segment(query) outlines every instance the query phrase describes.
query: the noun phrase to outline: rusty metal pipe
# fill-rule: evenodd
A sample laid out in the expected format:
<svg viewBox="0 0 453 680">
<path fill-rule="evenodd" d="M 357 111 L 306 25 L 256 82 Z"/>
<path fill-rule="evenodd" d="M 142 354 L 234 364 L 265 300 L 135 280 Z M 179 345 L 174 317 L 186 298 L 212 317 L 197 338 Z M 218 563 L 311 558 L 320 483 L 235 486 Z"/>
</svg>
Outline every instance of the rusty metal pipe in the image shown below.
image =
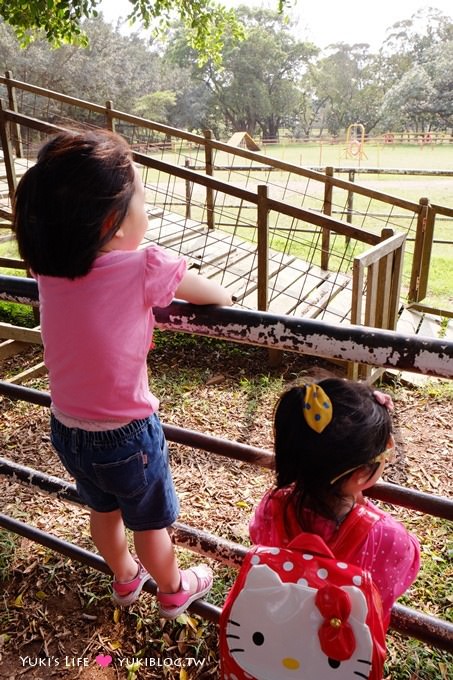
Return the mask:
<svg viewBox="0 0 453 680">
<path fill-rule="evenodd" d="M 272 453 L 263 449 L 220 438 L 172 425 L 163 425 L 163 430 L 168 440 L 234 459 L 272 469 L 274 460 Z M 392 483 L 380 482 L 366 491 L 366 495 L 373 498 L 449 520 L 453 520 L 453 501 L 449 498 L 433 495 L 412 489 L 408 489 Z M 0 393 L 13 399 L 20 399 L 44 406 L 50 406 L 50 395 L 45 392 L 2 381 L 0 381 Z"/>
<path fill-rule="evenodd" d="M 92 568 L 107 574 L 111 574 L 111 571 L 103 558 L 87 550 L 18 520 L 12 518 L 0 512 L 0 526 L 9 531 L 25 537 L 58 553 L 82 563 Z M 220 609 L 213 605 L 202 600 L 198 600 L 191 605 L 189 609 L 193 612 L 212 622 L 217 623 L 220 615 Z M 150 578 L 144 585 L 144 590 L 155 595 L 156 589 L 156 585 L 153 579 Z"/>
<path fill-rule="evenodd" d="M 392 331 L 352 325 L 333 325 L 314 320 L 227 307 L 199 306 L 176 300 L 168 308 L 154 308 L 158 328 L 201 335 L 236 342 L 308 354 L 333 359 L 357 362 L 369 365 L 392 368 L 453 379 L 453 341 L 414 335 L 405 335 Z M 20 303 L 37 304 L 38 296 L 37 283 L 33 280 L 20 277 L 0 276 L 0 298 Z"/>
<path fill-rule="evenodd" d="M 431 646 L 447 651 L 453 651 L 453 624 L 399 605 L 393 605 L 391 623 L 392 628 L 407 636 L 413 637 L 427 643 Z M 102 558 L 82 548 L 27 524 L 0 513 L 0 526 L 10 531 L 28 538 L 57 552 L 110 575 L 110 570 Z M 221 608 L 199 599 L 191 605 L 190 610 L 208 620 L 218 624 Z M 145 585 L 144 589 L 148 592 L 156 593 L 156 584 L 151 578 Z M 238 546 L 238 565 L 241 563 L 246 550 L 243 546 Z M 203 541 L 209 535 L 192 529 L 190 533 L 203 534 Z M 183 541 L 180 545 L 189 545 Z"/>
</svg>

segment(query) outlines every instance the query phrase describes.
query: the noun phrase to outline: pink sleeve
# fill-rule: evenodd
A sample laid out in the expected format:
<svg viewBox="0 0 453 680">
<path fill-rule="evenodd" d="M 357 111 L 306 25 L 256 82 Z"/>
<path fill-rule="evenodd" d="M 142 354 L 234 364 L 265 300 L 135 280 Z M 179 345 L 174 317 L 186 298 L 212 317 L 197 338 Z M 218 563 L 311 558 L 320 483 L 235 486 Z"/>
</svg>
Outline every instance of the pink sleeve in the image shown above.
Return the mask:
<svg viewBox="0 0 453 680">
<path fill-rule="evenodd" d="M 274 545 L 273 536 L 274 532 L 272 531 L 273 519 L 271 507 L 272 505 L 272 499 L 269 500 L 270 492 L 268 491 L 263 497 L 259 503 L 249 524 L 249 533 L 252 543 L 256 545 Z"/>
<path fill-rule="evenodd" d="M 165 307 L 169 305 L 172 300 L 179 285 L 186 271 L 187 265 L 185 259 L 177 257 L 173 254 L 158 246 L 154 245 L 146 249 L 145 277 L 144 288 L 145 304 L 150 307 Z"/>
<path fill-rule="evenodd" d="M 404 527 L 404 525 L 386 513 L 384 517 L 372 528 L 365 542 L 361 547 L 360 566 L 371 572 L 374 581 L 380 592 L 385 612 L 389 614 L 392 606 L 399 597 L 409 588 L 416 578 L 420 567 L 420 547 L 417 538 Z"/>
<path fill-rule="evenodd" d="M 283 490 L 269 490 L 260 501 L 249 524 L 249 533 L 252 543 L 256 545 L 261 544 L 261 545 L 285 547 L 291 539 L 300 532 L 300 527 L 294 531 L 291 511 L 286 519 L 289 526 L 285 524 L 285 513 L 287 493 Z"/>
</svg>

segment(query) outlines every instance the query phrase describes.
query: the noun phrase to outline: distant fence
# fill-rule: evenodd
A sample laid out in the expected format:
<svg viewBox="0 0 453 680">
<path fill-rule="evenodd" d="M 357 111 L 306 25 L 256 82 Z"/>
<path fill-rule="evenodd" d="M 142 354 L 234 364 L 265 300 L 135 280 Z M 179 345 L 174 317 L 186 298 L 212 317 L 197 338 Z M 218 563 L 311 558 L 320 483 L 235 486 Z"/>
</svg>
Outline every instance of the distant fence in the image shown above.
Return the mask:
<svg viewBox="0 0 453 680">
<path fill-rule="evenodd" d="M 163 201 L 154 223 L 144 237 L 187 256 L 204 273 L 230 289 L 242 306 L 267 310 L 274 304 L 274 311 L 315 317 L 331 314 L 338 320 L 382 328 L 395 328 L 399 309 L 405 235 L 403 231 L 396 234 L 387 226 L 377 232 L 342 221 L 332 216 L 332 187 L 330 183 L 323 184 L 323 212 L 306 209 L 272 197 L 268 186 L 261 184 L 247 188 L 213 177 L 212 148 L 206 144 L 206 172 L 196 172 L 186 164 L 182 166 L 137 151 L 133 151 L 133 159 L 141 166 L 151 211 Z M 9 132 L 12 126 L 27 131 L 29 143 L 33 134 L 43 139 L 65 128 L 0 106 L 0 135 L 3 147 L 8 195 L 10 203 L 21 174 L 35 160 L 18 158 L 14 150 L 17 137 L 11 138 Z M 212 237 L 219 215 L 228 216 L 233 238 L 226 237 L 219 247 L 219 239 Z M 411 204 L 421 220 L 430 206 Z M 273 243 L 283 240 L 289 245 L 271 254 Z M 292 247 L 300 254 L 304 263 L 301 269 L 296 254 L 285 252 Z M 137 125 L 138 118 L 122 114 L 122 120 L 133 120 Z M 352 373 L 362 370 L 357 364 L 351 367 Z M 197 212 L 193 219 L 187 215 L 192 209 Z M 244 234 L 251 244 L 238 239 Z M 331 300 L 338 306 L 331 312 Z M 234 213 L 229 204 L 234 203 Z M 24 137 L 21 133 L 21 148 Z"/>
<path fill-rule="evenodd" d="M 387 132 L 376 135 L 370 134 L 365 134 L 365 142 L 370 145 L 391 145 L 398 144 L 402 145 L 406 144 L 419 146 L 424 145 L 447 145 L 453 143 L 453 134 L 448 131 L 399 131 L 397 132 Z M 258 137 L 263 145 L 288 144 L 309 144 L 314 145 L 318 144 L 343 145 L 347 143 L 347 134 L 332 135 L 327 133 L 302 136 L 285 133 L 277 135 L 279 136 L 268 138 Z"/>
</svg>

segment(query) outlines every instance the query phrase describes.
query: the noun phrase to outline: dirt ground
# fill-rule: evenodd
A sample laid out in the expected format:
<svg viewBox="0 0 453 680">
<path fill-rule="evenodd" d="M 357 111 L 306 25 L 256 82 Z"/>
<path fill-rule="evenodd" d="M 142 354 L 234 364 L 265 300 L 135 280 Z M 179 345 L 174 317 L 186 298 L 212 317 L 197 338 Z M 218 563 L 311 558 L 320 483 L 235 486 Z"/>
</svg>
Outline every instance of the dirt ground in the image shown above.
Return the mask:
<svg viewBox="0 0 453 680">
<path fill-rule="evenodd" d="M 100 680 L 155 678 L 218 678 L 218 665 L 216 627 L 187 614 L 174 623 L 158 620 L 153 596 L 146 593 L 127 612 L 116 609 L 110 599 L 108 577 L 19 536 L 13 546 L 11 535 L 4 532 L 0 562 L 0 656 L 0 679 L 42 680 L 49 678 Z M 266 352 L 256 348 L 227 349 L 222 343 L 207 341 L 180 342 L 175 338 L 174 343 L 158 344 L 150 359 L 152 386 L 161 399 L 161 418 L 165 422 L 265 448 L 272 449 L 272 410 L 277 396 L 290 382 L 316 370 L 342 374 L 340 367 L 286 353 L 280 366 L 270 369 Z M 187 447 L 171 444 L 171 464 L 181 504 L 180 521 L 240 543 L 247 542 L 247 525 L 254 505 L 272 482 L 272 474 L 267 470 Z M 398 459 L 385 470 L 385 480 L 439 495 L 452 496 L 453 400 L 448 385 L 435 381 L 418 390 L 399 383 L 381 387 L 392 394 L 395 404 L 394 424 Z M 69 481 L 49 442 L 47 409 L 1 397 L 0 447 L 3 457 Z M 4 513 L 93 551 L 88 530 L 87 511 L 1 476 L 1 505 Z M 235 572 L 215 562 L 216 584 L 208 600 L 220 606 Z M 430 554 L 435 550 L 428 536 L 433 530 L 420 514 L 395 508 L 394 513 L 423 535 L 425 528 Z M 2 364 L 2 379 L 40 358 L 39 349 Z M 433 600 L 423 608 L 430 613 L 443 615 L 444 609 Z M 180 551 L 181 563 L 199 561 L 199 557 Z M 45 378 L 28 385 L 40 389 L 48 389 Z M 411 675 L 406 678 L 427 678 L 435 676 Z M 435 541 L 442 543 L 442 528 Z"/>
</svg>

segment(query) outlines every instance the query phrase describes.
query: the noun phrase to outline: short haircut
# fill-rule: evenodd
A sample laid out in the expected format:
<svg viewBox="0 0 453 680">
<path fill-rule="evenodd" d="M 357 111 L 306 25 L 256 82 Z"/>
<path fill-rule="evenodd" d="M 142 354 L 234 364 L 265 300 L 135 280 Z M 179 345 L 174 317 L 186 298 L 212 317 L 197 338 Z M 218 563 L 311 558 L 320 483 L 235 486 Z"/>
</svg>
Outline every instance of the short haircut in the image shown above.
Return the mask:
<svg viewBox="0 0 453 680">
<path fill-rule="evenodd" d="M 74 279 L 85 275 L 89 272 L 100 249 L 116 232 L 124 219 L 134 192 L 134 170 L 130 148 L 122 137 L 110 131 L 98 129 L 61 132 L 46 142 L 39 152 L 36 164 L 27 170 L 18 185 L 15 196 L 13 225 L 21 257 L 32 271 L 37 274 Z"/>
</svg>

